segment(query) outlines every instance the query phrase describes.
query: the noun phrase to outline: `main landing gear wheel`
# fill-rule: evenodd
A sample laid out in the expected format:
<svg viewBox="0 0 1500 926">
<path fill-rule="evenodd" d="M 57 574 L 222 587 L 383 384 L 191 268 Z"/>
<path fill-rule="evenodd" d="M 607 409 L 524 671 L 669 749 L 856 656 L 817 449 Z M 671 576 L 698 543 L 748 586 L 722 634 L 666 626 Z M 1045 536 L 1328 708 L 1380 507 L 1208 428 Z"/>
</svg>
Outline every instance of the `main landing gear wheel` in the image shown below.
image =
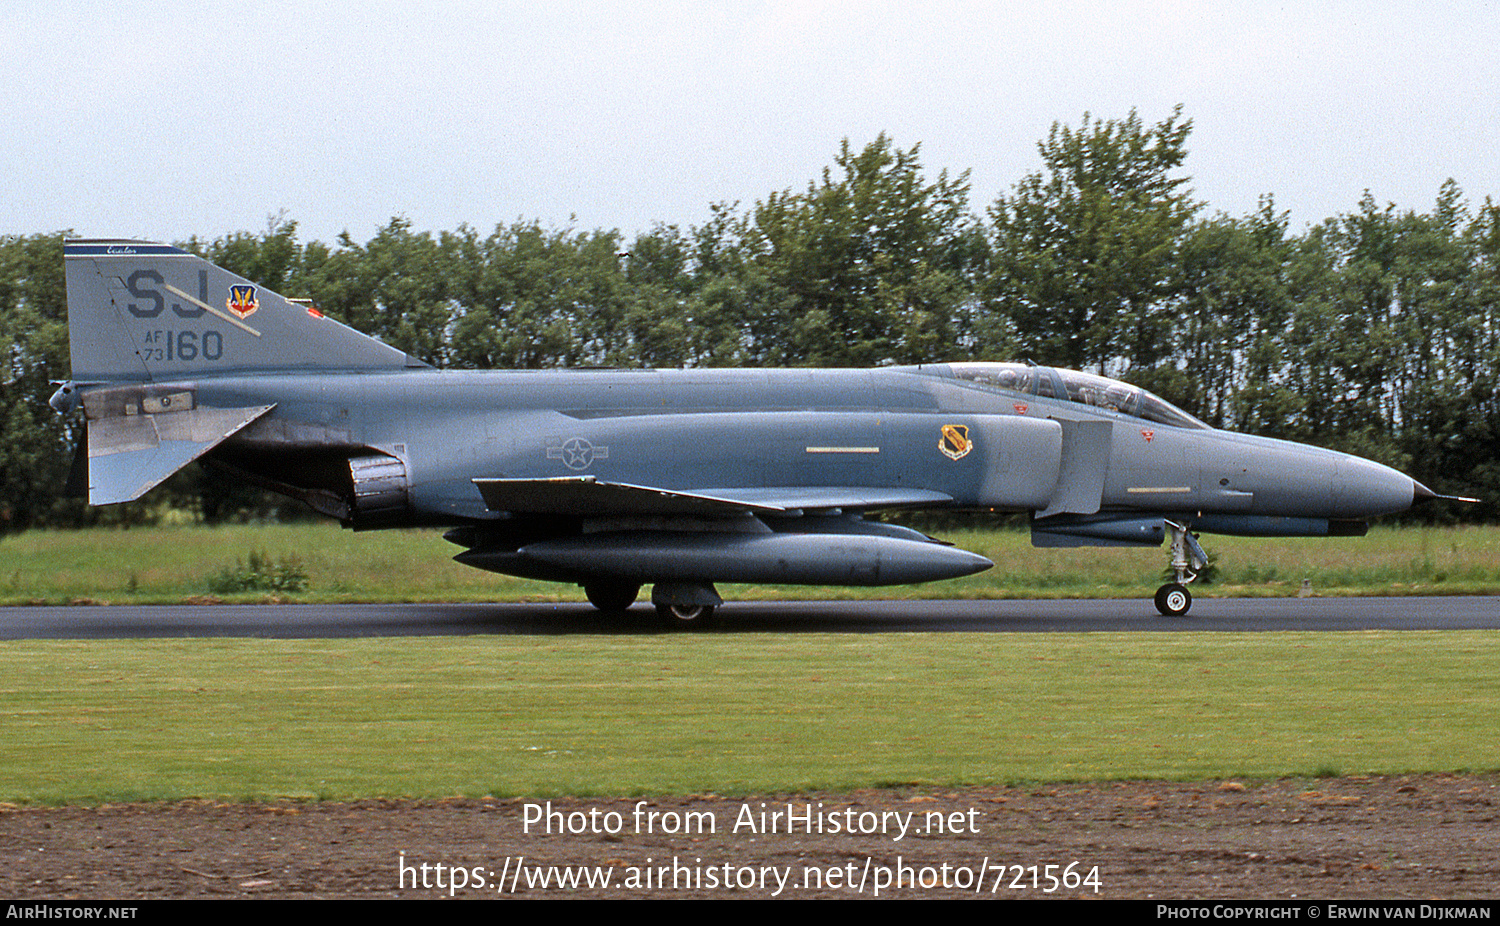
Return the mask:
<svg viewBox="0 0 1500 926">
<path fill-rule="evenodd" d="M 715 609 L 724 602 L 711 584 L 704 582 L 658 582 L 653 586 L 652 601 L 662 622 L 670 628 L 680 630 L 697 630 L 709 628 L 714 622 Z"/>
<path fill-rule="evenodd" d="M 1169 583 L 1161 587 L 1156 593 L 1154 601 L 1159 612 L 1164 616 L 1181 616 L 1187 613 L 1191 606 L 1192 601 L 1191 594 L 1185 586 L 1177 583 Z"/>
<path fill-rule="evenodd" d="M 701 629 L 710 626 L 713 622 L 715 608 L 707 605 L 659 604 L 656 607 L 658 615 L 670 626 L 680 629 Z"/>
<path fill-rule="evenodd" d="M 590 603 L 599 610 L 606 612 L 624 612 L 636 601 L 640 588 L 639 584 L 619 583 L 592 583 L 584 586 L 585 595 Z"/>
</svg>

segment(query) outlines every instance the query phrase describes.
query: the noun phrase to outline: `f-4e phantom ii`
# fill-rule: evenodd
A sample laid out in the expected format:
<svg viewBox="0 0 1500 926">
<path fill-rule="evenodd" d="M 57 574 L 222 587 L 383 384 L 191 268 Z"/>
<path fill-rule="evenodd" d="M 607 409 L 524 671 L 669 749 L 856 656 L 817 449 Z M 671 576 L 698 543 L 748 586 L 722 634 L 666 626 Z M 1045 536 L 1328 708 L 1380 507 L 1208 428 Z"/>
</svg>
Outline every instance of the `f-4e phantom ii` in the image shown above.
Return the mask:
<svg viewBox="0 0 1500 926">
<path fill-rule="evenodd" d="M 460 563 L 503 574 L 578 584 L 601 610 L 623 610 L 651 583 L 653 604 L 670 623 L 705 624 L 722 603 L 715 582 L 876 586 L 955 578 L 988 569 L 991 561 L 901 526 L 865 519 L 865 513 L 898 508 L 1029 512 L 1033 543 L 1040 547 L 1170 544 L 1174 578 L 1155 595 L 1162 614 L 1184 615 L 1192 602 L 1187 586 L 1207 562 L 1195 532 L 1278 537 L 1359 535 L 1372 517 L 1401 511 L 1435 493 L 1391 468 L 1340 452 L 1216 430 L 1145 390 L 1098 375 L 1022 364 L 973 362 L 867 369 L 693 369 L 662 371 L 443 371 L 173 246 L 127 240 L 69 240 L 65 247 L 72 376 L 51 399 L 58 411 L 85 410 L 88 497 L 95 506 L 131 502 L 194 460 L 203 459 L 251 483 L 291 496 L 355 529 L 446 525 Z"/>
</svg>

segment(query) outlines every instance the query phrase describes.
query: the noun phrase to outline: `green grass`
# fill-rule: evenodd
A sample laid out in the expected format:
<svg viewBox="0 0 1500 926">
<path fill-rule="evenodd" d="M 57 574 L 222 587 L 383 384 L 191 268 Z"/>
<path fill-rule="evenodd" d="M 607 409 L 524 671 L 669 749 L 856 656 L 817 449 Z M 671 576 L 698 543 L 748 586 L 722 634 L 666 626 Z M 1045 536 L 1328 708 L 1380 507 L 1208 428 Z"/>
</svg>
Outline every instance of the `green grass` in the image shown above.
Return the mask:
<svg viewBox="0 0 1500 926">
<path fill-rule="evenodd" d="M 0 801 L 56 803 L 138 799 L 682 793 L 738 793 L 909 784 L 926 786 L 1095 779 L 1256 777 L 1500 769 L 1500 635 L 1485 632 L 1335 634 L 968 634 L 574 637 L 507 637 L 334 641 L 231 640 L 11 642 L 0 646 Z"/>
<path fill-rule="evenodd" d="M 293 557 L 307 573 L 306 591 L 221 594 L 222 600 L 392 601 L 581 600 L 577 587 L 514 579 L 470 569 L 450 561 L 459 548 L 442 541 L 438 530 L 351 533 L 328 523 L 298 525 L 187 526 L 27 533 L 0 539 L 0 604 L 73 602 L 158 603 L 200 599 L 210 594 L 210 580 L 260 554 L 276 562 Z M 1216 584 L 1194 588 L 1198 596 L 1283 596 L 1295 594 L 1306 578 L 1316 594 L 1500 594 L 1500 527 L 1375 529 L 1364 538 L 1290 539 L 1202 538 L 1220 568 Z M 924 585 L 873 589 L 737 586 L 720 589 L 726 598 L 1148 597 L 1159 583 L 1168 558 L 1165 549 L 1097 548 L 1042 550 L 1031 548 L 1027 533 L 1003 529 L 947 532 L 943 538 L 993 559 L 995 568 L 968 578 Z"/>
</svg>

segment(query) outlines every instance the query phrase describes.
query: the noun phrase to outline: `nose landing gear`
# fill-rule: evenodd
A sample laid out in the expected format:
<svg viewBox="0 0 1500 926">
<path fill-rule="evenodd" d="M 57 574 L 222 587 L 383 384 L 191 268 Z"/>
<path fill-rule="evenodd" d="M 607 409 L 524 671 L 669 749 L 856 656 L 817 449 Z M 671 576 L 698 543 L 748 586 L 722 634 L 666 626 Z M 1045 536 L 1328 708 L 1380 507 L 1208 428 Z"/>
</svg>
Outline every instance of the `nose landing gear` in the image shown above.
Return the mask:
<svg viewBox="0 0 1500 926">
<path fill-rule="evenodd" d="M 1197 573 L 1207 565 L 1207 555 L 1186 526 L 1166 519 L 1164 525 L 1171 539 L 1172 560 L 1171 564 L 1176 581 L 1162 585 L 1155 594 L 1154 602 L 1159 612 L 1164 616 L 1181 616 L 1186 614 L 1191 607 L 1192 597 L 1186 586 L 1197 577 Z"/>
</svg>

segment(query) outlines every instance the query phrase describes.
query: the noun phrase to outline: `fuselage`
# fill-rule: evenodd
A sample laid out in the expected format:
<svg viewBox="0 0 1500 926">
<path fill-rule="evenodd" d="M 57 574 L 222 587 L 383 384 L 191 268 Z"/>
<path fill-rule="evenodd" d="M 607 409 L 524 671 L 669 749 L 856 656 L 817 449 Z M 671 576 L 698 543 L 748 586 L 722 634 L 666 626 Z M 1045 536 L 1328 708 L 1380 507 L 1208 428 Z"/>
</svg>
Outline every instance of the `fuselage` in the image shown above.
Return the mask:
<svg viewBox="0 0 1500 926">
<path fill-rule="evenodd" d="M 955 377 L 947 365 L 864 370 L 827 369 L 626 371 L 432 371 L 227 375 L 179 384 L 195 392 L 197 404 L 223 407 L 274 404 L 275 409 L 216 449 L 214 457 L 255 470 L 271 464 L 294 468 L 309 455 L 362 448 L 400 460 L 408 487 L 409 521 L 462 524 L 495 518 L 472 483 L 475 478 L 552 478 L 590 476 L 607 482 L 703 492 L 717 488 L 847 486 L 924 490 L 949 497 L 946 506 L 1078 515 L 1135 510 L 1195 516 L 1225 515 L 1355 520 L 1406 509 L 1413 502 L 1413 480 L 1387 467 L 1335 451 L 1206 428 L 1164 423 L 1076 401 L 1015 392 Z M 285 469 L 261 475 L 295 484 L 304 475 Z"/>
</svg>

